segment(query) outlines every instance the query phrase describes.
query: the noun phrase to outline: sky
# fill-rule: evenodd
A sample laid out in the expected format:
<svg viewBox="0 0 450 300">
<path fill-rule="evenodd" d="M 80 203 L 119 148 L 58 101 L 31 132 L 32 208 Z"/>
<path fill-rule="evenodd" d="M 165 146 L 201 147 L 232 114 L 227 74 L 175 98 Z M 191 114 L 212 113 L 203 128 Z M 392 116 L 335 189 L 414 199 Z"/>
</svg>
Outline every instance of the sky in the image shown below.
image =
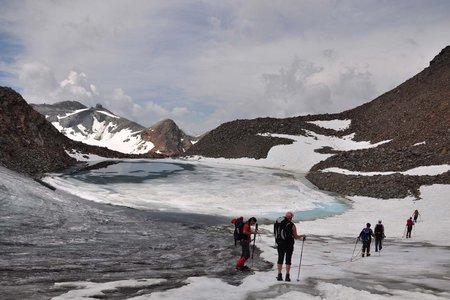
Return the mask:
<svg viewBox="0 0 450 300">
<path fill-rule="evenodd" d="M 234 1 L 136 0 L 24 1 L 0 1 L 0 85 L 13 87 L 30 103 L 53 103 L 66 100 L 77 100 L 90 107 L 100 103 L 113 112 L 147 127 L 163 119 L 171 118 L 188 134 L 199 135 L 227 121 L 260 117 L 286 117 L 309 114 L 340 112 L 368 102 L 424 69 L 438 52 L 450 43 L 450 2 L 445 0 L 353 1 L 274 1 L 264 0 Z"/>
</svg>

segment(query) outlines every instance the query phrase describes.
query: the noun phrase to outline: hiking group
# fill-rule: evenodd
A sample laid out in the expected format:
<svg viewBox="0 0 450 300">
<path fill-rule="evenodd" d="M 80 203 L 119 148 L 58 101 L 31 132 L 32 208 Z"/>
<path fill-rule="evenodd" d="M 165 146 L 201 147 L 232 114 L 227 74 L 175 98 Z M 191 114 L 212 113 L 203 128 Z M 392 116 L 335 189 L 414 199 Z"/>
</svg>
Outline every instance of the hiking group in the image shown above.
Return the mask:
<svg viewBox="0 0 450 300">
<path fill-rule="evenodd" d="M 380 219 L 375 227 L 373 232 L 370 223 L 367 223 L 365 228 L 362 229 L 356 241 L 360 240 L 362 242 L 361 257 L 370 256 L 370 248 L 372 237 L 375 239 L 375 252 L 381 251 L 383 246 L 383 239 L 386 237 L 384 231 L 384 226 Z M 406 233 L 406 238 L 411 238 L 411 234 L 413 227 L 417 222 L 420 215 L 419 211 L 416 209 L 406 222 L 405 233 L 403 234 L 403 238 Z"/>
<path fill-rule="evenodd" d="M 290 276 L 290 272 L 294 247 L 295 239 L 301 239 L 305 240 L 306 236 L 298 234 L 296 226 L 292 221 L 294 216 L 293 212 L 289 211 L 284 216 L 277 219 L 274 225 L 274 232 L 278 255 L 277 264 L 277 268 L 278 274 L 276 278 L 279 282 L 283 280 L 282 271 L 283 262 L 286 266 L 285 281 L 291 281 Z M 253 244 L 252 259 L 255 248 L 255 241 L 258 228 L 257 219 L 253 217 L 244 222 L 243 217 L 240 217 L 231 221 L 235 226 L 234 237 L 236 246 L 238 240 L 242 248 L 241 255 L 236 264 L 236 269 L 243 271 L 249 269 L 249 267 L 244 265 L 250 256 L 250 245 L 253 239 Z M 252 230 L 252 225 L 255 228 Z"/>
<path fill-rule="evenodd" d="M 284 216 L 277 219 L 274 224 L 274 233 L 278 256 L 277 261 L 277 275 L 276 279 L 283 282 L 283 273 L 282 275 L 283 262 L 285 265 L 285 281 L 291 282 L 290 273 L 295 240 L 303 239 L 299 268 L 299 276 L 300 274 L 301 261 L 303 252 L 303 246 L 306 236 L 299 234 L 295 225 L 292 221 L 294 216 L 293 212 L 288 211 Z M 245 264 L 251 255 L 253 264 L 253 256 L 255 249 L 256 234 L 258 233 L 258 227 L 257 220 L 254 216 L 245 221 L 242 216 L 231 221 L 235 226 L 234 235 L 235 247 L 239 241 L 242 249 L 241 255 L 236 264 L 236 269 L 243 271 L 251 269 Z M 386 238 L 384 226 L 379 219 L 373 231 L 370 223 L 366 223 L 366 227 L 363 228 L 357 238 L 355 249 L 358 241 L 362 241 L 361 257 L 370 257 L 371 243 L 373 237 L 375 240 L 375 252 L 380 252 L 383 248 L 383 240 Z M 421 214 L 416 209 L 413 214 L 407 221 L 405 230 L 406 238 L 411 238 L 411 230 Z M 253 252 L 250 251 L 250 246 L 253 240 Z"/>
</svg>

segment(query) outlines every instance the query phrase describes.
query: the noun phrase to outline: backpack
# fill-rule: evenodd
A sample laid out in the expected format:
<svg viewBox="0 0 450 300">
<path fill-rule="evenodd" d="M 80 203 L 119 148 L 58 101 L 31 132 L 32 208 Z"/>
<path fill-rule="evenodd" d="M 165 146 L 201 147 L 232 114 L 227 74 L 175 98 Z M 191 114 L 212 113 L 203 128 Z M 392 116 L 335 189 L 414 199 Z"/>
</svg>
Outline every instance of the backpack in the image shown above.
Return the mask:
<svg viewBox="0 0 450 300">
<path fill-rule="evenodd" d="M 364 228 L 361 233 L 360 236 L 362 241 L 369 241 L 370 239 L 370 229 L 368 228 Z"/>
<path fill-rule="evenodd" d="M 241 217 L 234 219 L 230 222 L 234 223 L 234 227 L 235 225 L 233 236 L 234 234 L 235 243 L 236 245 L 236 241 L 238 241 L 242 240 L 243 236 L 243 227 L 245 223 L 242 216 Z"/>
<path fill-rule="evenodd" d="M 291 237 L 292 237 L 292 226 L 288 226 L 292 223 L 284 218 L 285 217 L 280 217 L 275 221 L 274 226 L 274 235 L 276 244 L 279 244 L 284 242 Z"/>
<path fill-rule="evenodd" d="M 377 224 L 374 229 L 374 234 L 377 236 L 382 236 L 383 234 L 383 225 L 381 224 Z"/>
</svg>

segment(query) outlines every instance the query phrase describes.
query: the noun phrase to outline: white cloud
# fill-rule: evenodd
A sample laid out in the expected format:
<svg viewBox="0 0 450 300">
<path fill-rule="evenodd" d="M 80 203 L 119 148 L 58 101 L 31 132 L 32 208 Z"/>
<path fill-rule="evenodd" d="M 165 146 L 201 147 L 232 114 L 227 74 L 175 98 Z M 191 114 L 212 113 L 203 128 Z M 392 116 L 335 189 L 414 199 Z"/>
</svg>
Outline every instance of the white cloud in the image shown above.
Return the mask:
<svg viewBox="0 0 450 300">
<path fill-rule="evenodd" d="M 21 87 L 31 99 L 38 99 L 55 90 L 71 70 L 78 70 L 77 79 L 82 81 L 84 72 L 96 88 L 79 81 L 64 86 L 53 96 L 76 95 L 88 101 L 105 101 L 120 87 L 131 100 L 118 94 L 114 104 L 132 119 L 152 125 L 161 118 L 171 117 L 186 126 L 189 131 L 204 131 L 223 122 L 239 118 L 249 118 L 261 116 L 289 116 L 309 112 L 335 112 L 350 108 L 372 99 L 422 70 L 437 53 L 448 44 L 450 25 L 448 1 L 430 0 L 425 6 L 419 2 L 403 1 L 390 2 L 350 1 L 340 2 L 274 1 L 153 1 L 135 0 L 132 5 L 123 0 L 97 1 L 23 1 L 3 2 L 0 14 L 0 47 L 12 41 L 22 47 L 13 55 L 0 56 L 0 72 L 11 74 L 11 70 L 16 70 Z M 119 105 L 120 100 L 129 105 Z M 294 65 L 297 57 L 299 65 Z"/>
<path fill-rule="evenodd" d="M 88 82 L 86 74 L 82 72 L 78 72 L 71 70 L 67 78 L 60 82 L 59 87 L 54 97 L 56 99 L 61 99 L 65 98 L 69 99 L 73 99 L 90 104 L 98 98 L 99 94 L 93 84 Z"/>
<path fill-rule="evenodd" d="M 142 107 L 138 104 L 134 102 L 132 98 L 128 95 L 120 88 L 115 88 L 105 99 L 103 102 L 105 107 L 116 114 L 122 117 L 125 117 L 133 121 L 138 121 L 134 117 L 142 111 Z"/>
<path fill-rule="evenodd" d="M 19 71 L 18 77 L 23 88 L 24 97 L 35 102 L 40 102 L 44 101 L 50 97 L 50 93 L 55 91 L 58 87 L 58 84 L 56 80 L 53 72 L 51 68 L 47 64 L 40 62 L 24 63 Z"/>
</svg>

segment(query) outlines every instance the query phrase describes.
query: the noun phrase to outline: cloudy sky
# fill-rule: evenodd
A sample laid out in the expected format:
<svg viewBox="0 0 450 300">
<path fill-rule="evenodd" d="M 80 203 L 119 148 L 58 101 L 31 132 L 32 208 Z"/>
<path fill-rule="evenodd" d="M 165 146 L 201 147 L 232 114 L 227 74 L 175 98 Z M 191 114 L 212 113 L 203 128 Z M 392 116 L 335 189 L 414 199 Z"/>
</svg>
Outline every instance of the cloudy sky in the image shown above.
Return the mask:
<svg viewBox="0 0 450 300">
<path fill-rule="evenodd" d="M 341 112 L 367 102 L 394 87 L 423 69 L 440 50 L 450 43 L 450 0 L 349 1 L 255 0 L 240 1 L 146 0 L 9 1 L 0 0 L 0 85 L 13 87 L 20 92 L 29 103 L 52 103 L 65 100 L 76 100 L 90 106 L 100 103 L 115 113 L 147 126 L 169 117 L 189 134 L 201 134 L 225 122 L 237 119 L 261 117 L 285 117 L 311 113 Z"/>
</svg>

